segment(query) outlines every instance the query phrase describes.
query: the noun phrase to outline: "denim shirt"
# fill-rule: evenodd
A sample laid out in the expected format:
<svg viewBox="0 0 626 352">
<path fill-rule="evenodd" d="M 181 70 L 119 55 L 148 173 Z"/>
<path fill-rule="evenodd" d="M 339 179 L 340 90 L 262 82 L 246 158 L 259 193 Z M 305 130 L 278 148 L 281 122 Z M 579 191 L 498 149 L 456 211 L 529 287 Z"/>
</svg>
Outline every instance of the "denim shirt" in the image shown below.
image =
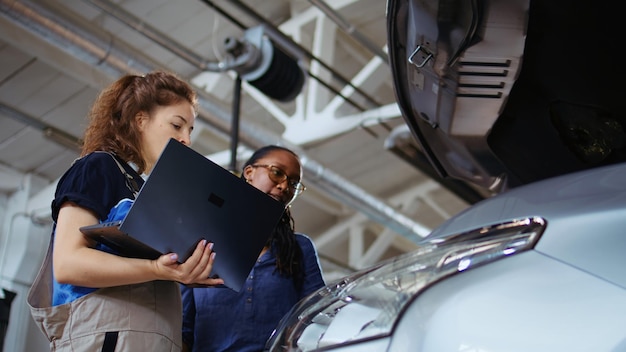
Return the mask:
<svg viewBox="0 0 626 352">
<path fill-rule="evenodd" d="M 260 257 L 250 273 L 240 292 L 236 292 L 226 287 L 198 288 L 181 287 L 183 298 L 183 341 L 193 347 L 191 351 L 235 351 L 239 352 L 252 351 L 262 351 L 266 341 L 280 320 L 294 304 L 304 297 L 325 285 L 322 276 L 316 250 L 310 238 L 302 234 L 296 234 L 297 241 L 303 252 L 304 283 L 301 291 L 296 290 L 292 278 L 283 276 L 275 272 L 276 258 L 269 250 Z"/>
</svg>

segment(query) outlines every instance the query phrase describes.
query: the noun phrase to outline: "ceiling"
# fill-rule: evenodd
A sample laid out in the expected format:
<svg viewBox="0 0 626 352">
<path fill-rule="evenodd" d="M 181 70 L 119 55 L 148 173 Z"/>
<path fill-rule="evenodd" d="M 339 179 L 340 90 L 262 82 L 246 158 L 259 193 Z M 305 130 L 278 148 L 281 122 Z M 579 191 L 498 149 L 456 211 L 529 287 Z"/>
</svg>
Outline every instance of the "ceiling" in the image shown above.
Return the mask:
<svg viewBox="0 0 626 352">
<path fill-rule="evenodd" d="M 292 207 L 298 231 L 308 234 L 316 242 L 327 280 L 415 248 L 415 242 L 443 221 L 467 207 L 469 203 L 429 177 L 410 158 L 416 147 L 396 104 L 386 53 L 385 0 L 335 0 L 331 2 L 296 0 L 201 1 L 197 0 L 118 0 L 16 1 L 0 0 L 0 144 L 0 192 L 7 198 L 19 188 L 25 177 L 36 177 L 42 184 L 53 185 L 79 153 L 76 145 L 86 125 L 86 114 L 98 91 L 124 73 L 140 73 L 155 69 L 170 70 L 192 83 L 201 97 L 201 110 L 192 138 L 192 148 L 227 168 L 232 168 L 231 150 L 235 150 L 239 166 L 252 149 L 269 143 L 283 144 L 297 151 L 302 157 L 307 190 Z M 283 102 L 270 98 L 244 80 L 240 86 L 236 85 L 237 71 L 222 68 L 231 58 L 224 45 L 229 38 L 239 39 L 261 24 L 275 46 L 296 59 L 306 75 L 302 90 L 295 99 Z M 41 209 L 49 207 L 49 199 L 43 198 Z M 230 138 L 234 126 L 239 132 L 237 138 Z M 233 99 L 239 86 L 241 90 L 240 99 Z"/>
</svg>

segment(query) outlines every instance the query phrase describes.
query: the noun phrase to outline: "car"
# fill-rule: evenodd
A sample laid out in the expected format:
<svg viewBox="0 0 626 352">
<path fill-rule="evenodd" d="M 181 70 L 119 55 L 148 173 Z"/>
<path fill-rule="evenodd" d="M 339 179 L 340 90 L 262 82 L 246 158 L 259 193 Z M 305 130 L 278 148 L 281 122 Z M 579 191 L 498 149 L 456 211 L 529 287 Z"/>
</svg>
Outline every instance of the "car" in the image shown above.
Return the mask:
<svg viewBox="0 0 626 352">
<path fill-rule="evenodd" d="M 477 203 L 446 221 L 423 240 L 418 250 L 391 259 L 330 284 L 301 301 L 285 316 L 268 342 L 267 351 L 388 351 L 392 352 L 413 351 L 510 351 L 626 351 L 626 277 L 624 273 L 626 240 L 626 164 L 622 163 L 551 178 L 515 188 Z"/>
<path fill-rule="evenodd" d="M 398 104 L 432 176 L 436 175 L 444 185 L 451 179 L 482 195 L 474 204 L 442 223 L 418 244 L 418 249 L 382 262 L 331 283 L 299 302 L 281 321 L 266 345 L 266 351 L 402 352 L 479 351 L 483 352 L 518 351 L 626 351 L 626 254 L 626 149 L 625 118 L 626 72 L 618 56 L 621 22 L 612 4 L 577 0 L 462 0 L 389 0 L 387 6 L 389 57 Z"/>
</svg>

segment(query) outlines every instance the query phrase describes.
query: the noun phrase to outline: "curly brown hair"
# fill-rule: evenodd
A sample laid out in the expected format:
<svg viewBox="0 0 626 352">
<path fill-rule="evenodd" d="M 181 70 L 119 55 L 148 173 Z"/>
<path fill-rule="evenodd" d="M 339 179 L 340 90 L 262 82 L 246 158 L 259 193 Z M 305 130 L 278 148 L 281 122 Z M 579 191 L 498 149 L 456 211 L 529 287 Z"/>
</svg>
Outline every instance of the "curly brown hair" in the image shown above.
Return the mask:
<svg viewBox="0 0 626 352">
<path fill-rule="evenodd" d="M 81 157 L 95 151 L 106 151 L 114 153 L 124 160 L 132 162 L 138 166 L 138 172 L 142 173 L 145 169 L 145 163 L 139 144 L 139 134 L 136 115 L 141 112 L 151 113 L 157 106 L 169 106 L 184 101 L 190 102 L 197 114 L 198 106 L 197 95 L 190 85 L 171 73 L 160 71 L 156 71 L 140 76 L 127 74 L 123 76 L 103 90 L 96 99 L 92 106 L 88 115 L 89 123 L 85 132 Z"/>
</svg>

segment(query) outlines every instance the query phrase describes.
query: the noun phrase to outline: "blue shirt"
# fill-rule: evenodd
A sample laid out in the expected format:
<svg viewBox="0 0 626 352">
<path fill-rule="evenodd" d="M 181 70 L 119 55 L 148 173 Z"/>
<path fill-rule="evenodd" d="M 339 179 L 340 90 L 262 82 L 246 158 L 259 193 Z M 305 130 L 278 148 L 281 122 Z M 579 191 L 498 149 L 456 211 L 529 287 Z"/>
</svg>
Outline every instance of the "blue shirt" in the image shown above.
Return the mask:
<svg viewBox="0 0 626 352">
<path fill-rule="evenodd" d="M 296 234 L 296 240 L 302 250 L 303 256 L 304 282 L 301 290 L 297 290 L 291 277 L 286 277 L 275 271 L 276 259 L 269 249 L 257 261 L 239 293 L 226 287 L 192 288 L 181 285 L 183 304 L 183 341 L 192 347 L 192 351 L 208 351 L 212 352 L 227 351 L 245 352 L 250 351 L 262 351 L 268 338 L 284 314 L 301 299 L 325 285 L 322 276 L 316 250 L 310 238 L 302 234 Z"/>
</svg>

